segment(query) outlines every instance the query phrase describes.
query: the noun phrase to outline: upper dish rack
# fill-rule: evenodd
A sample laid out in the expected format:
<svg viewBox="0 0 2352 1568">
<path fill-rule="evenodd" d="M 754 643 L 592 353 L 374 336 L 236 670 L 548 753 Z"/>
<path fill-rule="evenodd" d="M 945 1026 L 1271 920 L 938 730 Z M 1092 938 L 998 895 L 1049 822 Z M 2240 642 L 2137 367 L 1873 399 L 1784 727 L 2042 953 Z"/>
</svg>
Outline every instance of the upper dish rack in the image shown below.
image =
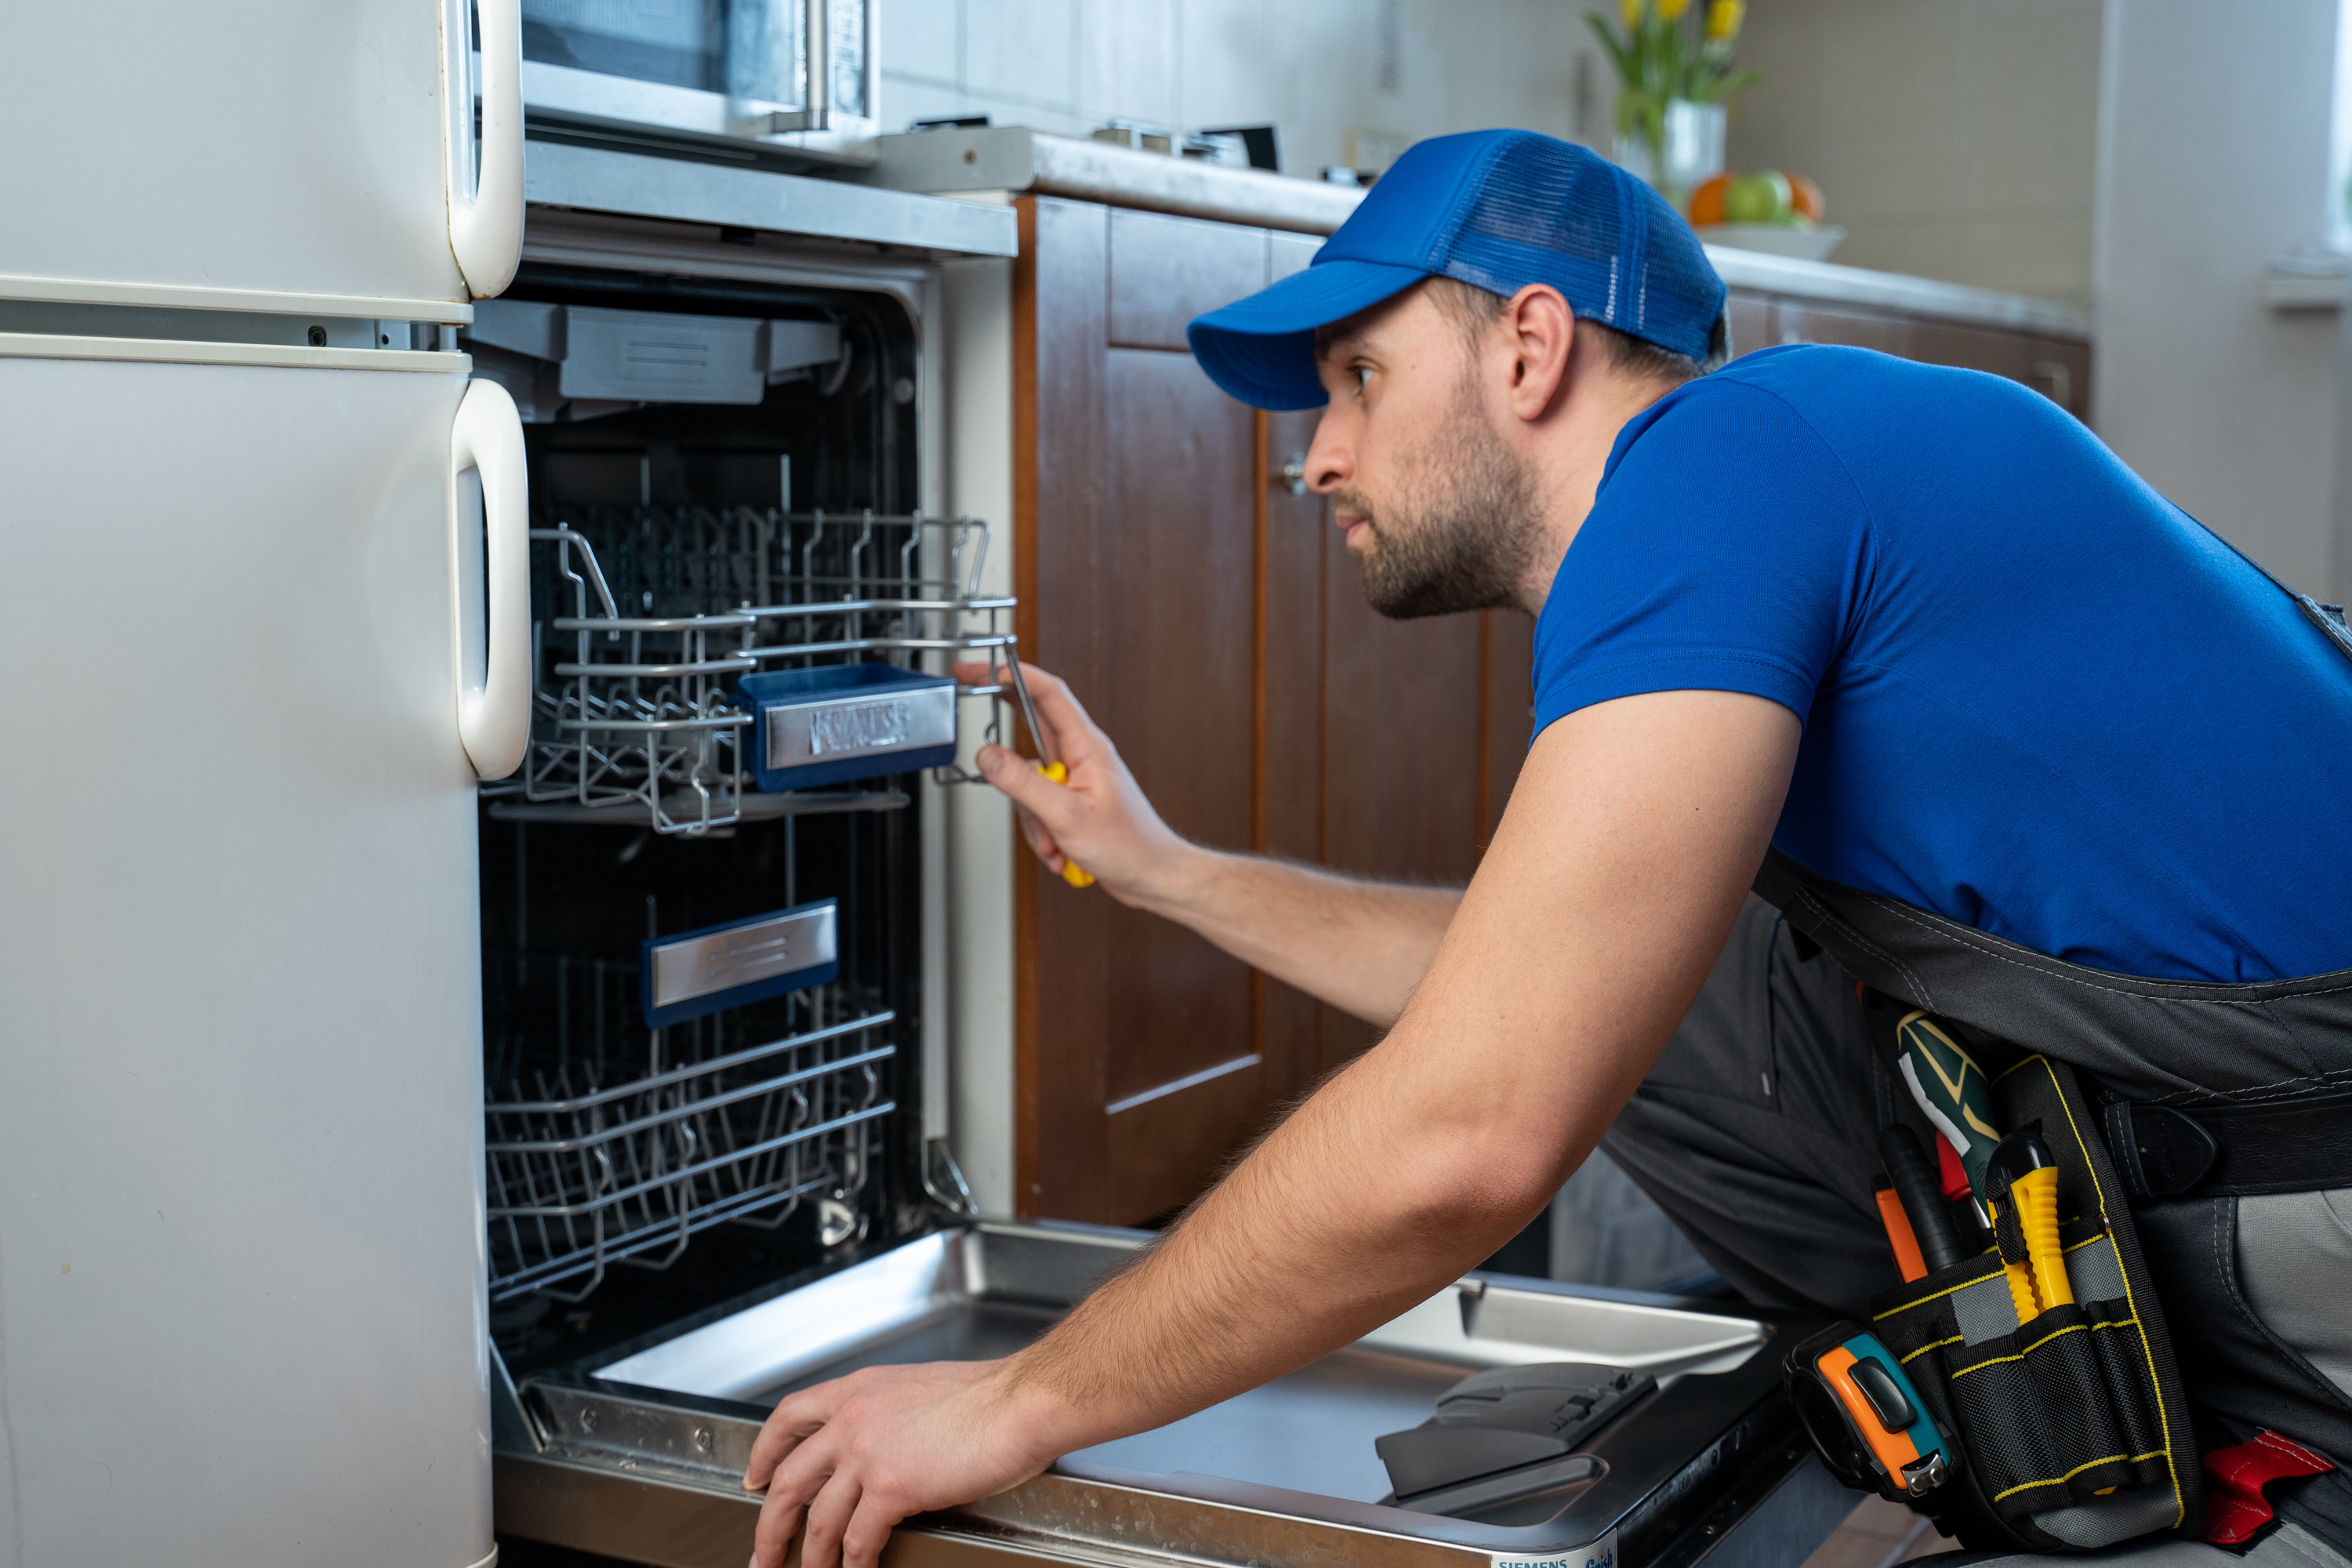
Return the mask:
<svg viewBox="0 0 2352 1568">
<path fill-rule="evenodd" d="M 736 702 L 734 683 L 754 670 L 877 658 L 907 668 L 939 668 L 958 656 L 984 656 L 992 668 L 1013 644 L 1011 596 L 984 596 L 978 588 L 990 538 L 987 523 L 965 517 L 640 506 L 568 509 L 542 514 L 533 538 L 533 602 L 562 610 L 536 627 L 533 732 L 520 780 L 501 789 L 500 815 L 644 821 L 658 833 L 698 836 L 751 816 L 852 805 L 871 797 L 748 793 L 750 711 Z M 960 687 L 960 697 L 990 699 L 988 737 L 998 738 L 998 685 Z"/>
</svg>

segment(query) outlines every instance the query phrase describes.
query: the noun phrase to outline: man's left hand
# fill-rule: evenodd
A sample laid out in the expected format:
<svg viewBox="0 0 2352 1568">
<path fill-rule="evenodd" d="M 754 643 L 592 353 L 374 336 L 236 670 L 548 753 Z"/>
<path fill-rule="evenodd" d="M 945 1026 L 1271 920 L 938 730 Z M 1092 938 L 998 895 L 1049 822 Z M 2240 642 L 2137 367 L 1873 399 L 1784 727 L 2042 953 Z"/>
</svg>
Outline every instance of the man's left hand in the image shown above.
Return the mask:
<svg viewBox="0 0 2352 1568">
<path fill-rule="evenodd" d="M 1051 1411 L 1033 1394 L 1017 1391 L 1000 1361 L 871 1367 L 792 1394 L 775 1406 L 753 1446 L 743 1485 L 765 1492 L 751 1568 L 781 1568 L 793 1536 L 806 1516 L 801 1568 L 874 1568 L 892 1527 L 908 1516 L 992 1495 L 1042 1472 L 1064 1448 Z"/>
</svg>

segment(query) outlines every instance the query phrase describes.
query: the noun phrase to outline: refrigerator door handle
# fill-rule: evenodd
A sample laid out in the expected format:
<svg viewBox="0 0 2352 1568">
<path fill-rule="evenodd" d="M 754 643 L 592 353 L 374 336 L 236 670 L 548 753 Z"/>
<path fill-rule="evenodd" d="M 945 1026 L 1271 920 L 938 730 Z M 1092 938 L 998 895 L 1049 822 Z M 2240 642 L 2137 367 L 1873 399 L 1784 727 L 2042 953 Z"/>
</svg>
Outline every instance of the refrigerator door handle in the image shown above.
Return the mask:
<svg viewBox="0 0 2352 1568">
<path fill-rule="evenodd" d="M 495 297 L 510 283 L 519 263 L 524 213 L 523 110 L 520 83 L 520 0 L 473 0 L 479 30 L 479 173 L 469 170 L 474 95 L 468 81 L 474 50 L 468 45 L 464 0 L 445 0 L 445 79 L 449 95 L 447 195 L 450 247 L 469 293 L 475 298 Z"/>
<path fill-rule="evenodd" d="M 456 617 L 458 724 L 461 744 L 479 778 L 502 779 L 520 765 L 529 740 L 531 708 L 527 479 L 524 440 L 519 413 L 509 395 L 496 382 L 478 379 L 469 383 L 452 424 L 450 508 L 453 568 L 460 584 L 478 574 L 483 585 L 478 595 L 460 593 L 459 603 L 478 603 L 486 629 L 462 610 Z M 461 479 L 469 469 L 478 474 L 486 550 L 478 558 L 467 534 L 472 507 L 460 501 Z M 485 647 L 478 668 L 469 650 Z M 468 573 L 469 556 L 483 563 L 477 572 Z"/>
</svg>

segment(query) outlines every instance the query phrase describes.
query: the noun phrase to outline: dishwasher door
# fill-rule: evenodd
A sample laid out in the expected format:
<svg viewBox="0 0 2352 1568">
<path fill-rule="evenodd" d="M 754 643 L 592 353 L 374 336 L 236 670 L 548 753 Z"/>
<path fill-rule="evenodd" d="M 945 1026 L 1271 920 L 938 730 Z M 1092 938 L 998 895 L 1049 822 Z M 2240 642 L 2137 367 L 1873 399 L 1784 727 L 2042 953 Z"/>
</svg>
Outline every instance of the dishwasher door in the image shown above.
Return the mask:
<svg viewBox="0 0 2352 1568">
<path fill-rule="evenodd" d="M 1475 1275 L 1312 1365 L 1165 1427 L 1078 1451 L 1011 1492 L 902 1526 L 886 1559 L 895 1565 L 1030 1561 L 1391 1564 L 1398 1568 L 1632 1568 L 1706 1562 L 1713 1568 L 1800 1563 L 1857 1500 L 1822 1471 L 1779 1384 L 1777 1349 L 1811 1331 L 1793 1318 L 1715 1312 L 1662 1297 Z M 1034 1341 L 1148 1237 L 1097 1227 L 980 1224 L 933 1233 L 804 1286 L 622 1354 L 528 1381 L 508 1405 L 496 1469 L 499 1531 L 677 1568 L 737 1568 L 748 1553 L 758 1500 L 740 1490 L 740 1473 L 761 1419 L 783 1394 L 866 1365 L 1005 1355 Z M 1424 1421 L 1439 1394 L 1474 1370 L 1549 1362 L 1591 1363 L 1648 1371 L 1658 1384 L 1562 1463 L 1517 1473 L 1473 1507 L 1441 1515 L 1394 1506 L 1373 1438 Z"/>
</svg>

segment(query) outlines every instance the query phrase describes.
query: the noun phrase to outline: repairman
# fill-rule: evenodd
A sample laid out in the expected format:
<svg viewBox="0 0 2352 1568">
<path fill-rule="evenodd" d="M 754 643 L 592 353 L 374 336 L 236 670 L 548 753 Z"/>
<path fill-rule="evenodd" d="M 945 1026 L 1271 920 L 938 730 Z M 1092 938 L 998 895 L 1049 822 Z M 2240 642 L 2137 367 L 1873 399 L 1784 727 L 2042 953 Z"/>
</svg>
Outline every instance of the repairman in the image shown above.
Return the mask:
<svg viewBox="0 0 2352 1568">
<path fill-rule="evenodd" d="M 2352 1462 L 2352 646 L 2338 613 L 2293 595 L 2145 484 L 2063 409 L 2011 381 L 1832 346 L 1776 346 L 1728 363 L 1724 288 L 1689 227 L 1646 187 L 1578 146 L 1496 131 L 1423 142 L 1398 161 L 1305 271 L 1192 323 L 1197 361 L 1233 396 L 1272 410 L 1326 405 L 1307 464 L 1380 612 L 1401 618 L 1511 606 L 1535 617 L 1534 742 L 1489 851 L 1465 890 L 1387 886 L 1188 842 L 1168 829 L 1062 681 L 1029 675 L 1067 783 L 1001 749 L 981 759 L 1046 864 L 1081 863 L 1114 899 L 1173 919 L 1274 977 L 1388 1029 L 1383 1042 L 1321 1086 L 1150 1250 L 1027 1351 L 1000 1362 L 873 1368 L 786 1398 L 756 1445 L 746 1483 L 767 1490 L 755 1563 L 774 1568 L 804 1521 L 806 1568 L 872 1563 L 898 1520 L 1004 1489 L 1074 1449 L 1162 1425 L 1305 1364 L 1438 1291 L 1528 1224 L 1596 1145 L 1614 1156 L 1748 1299 L 1869 1322 L 1897 1276 L 1872 1192 L 1884 1126 L 1937 1135 L 1885 1062 L 1894 1017 L 1918 1012 L 1977 1053 L 2046 1052 L 2079 1086 L 2080 1139 L 2039 1118 L 2041 1140 L 2079 1151 L 2072 1226 L 2135 1228 L 2117 1305 L 2052 1308 L 2109 1318 L 2060 1343 L 2129 1349 L 2147 1451 L 2091 1457 L 2116 1468 L 1993 1502 L 1996 1557 L 2104 1545 L 2183 1568 L 2233 1560 L 2204 1543 L 2199 1457 L 2276 1436 L 2321 1464 Z M 2281 1516 L 2246 1561 L 2352 1568 L 2352 1488 L 2339 1468 L 2273 1489 Z"/>
</svg>

